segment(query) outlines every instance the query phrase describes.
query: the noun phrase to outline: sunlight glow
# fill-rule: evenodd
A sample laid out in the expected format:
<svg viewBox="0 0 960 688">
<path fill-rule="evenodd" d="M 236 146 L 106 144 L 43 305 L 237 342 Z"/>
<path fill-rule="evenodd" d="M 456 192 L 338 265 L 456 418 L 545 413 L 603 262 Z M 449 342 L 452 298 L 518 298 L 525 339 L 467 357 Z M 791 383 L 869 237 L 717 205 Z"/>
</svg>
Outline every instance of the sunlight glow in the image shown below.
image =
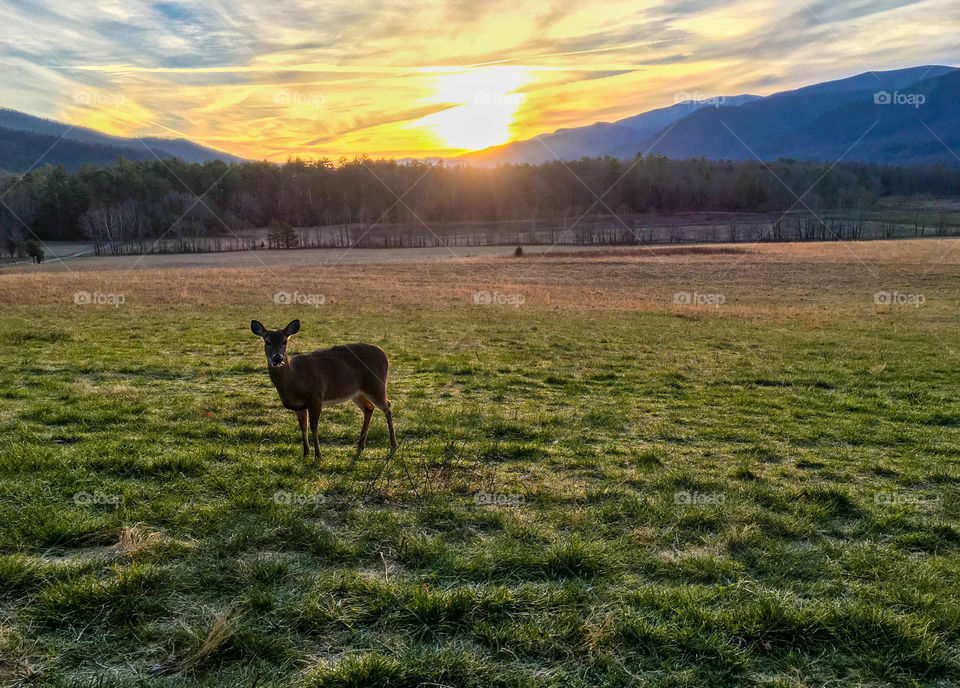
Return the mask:
<svg viewBox="0 0 960 688">
<path fill-rule="evenodd" d="M 523 104 L 524 94 L 517 92 L 518 88 L 530 80 L 527 68 L 510 66 L 477 68 L 436 77 L 434 83 L 435 95 L 434 102 L 451 103 L 455 106 L 422 118 L 413 125 L 427 128 L 452 148 L 462 150 L 476 150 L 504 143 L 511 139 L 511 126 L 514 122 L 517 110 Z"/>
</svg>

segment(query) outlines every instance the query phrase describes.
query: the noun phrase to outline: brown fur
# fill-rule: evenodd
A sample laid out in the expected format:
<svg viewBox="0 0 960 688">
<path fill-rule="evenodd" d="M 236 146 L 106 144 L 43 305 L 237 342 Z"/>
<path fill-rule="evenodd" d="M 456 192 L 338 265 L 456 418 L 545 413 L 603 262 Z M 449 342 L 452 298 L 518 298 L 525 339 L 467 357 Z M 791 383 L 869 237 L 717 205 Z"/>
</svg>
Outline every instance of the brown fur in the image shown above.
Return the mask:
<svg viewBox="0 0 960 688">
<path fill-rule="evenodd" d="M 380 347 L 363 343 L 344 345 L 289 357 L 286 350 L 287 340 L 299 331 L 300 323 L 296 319 L 281 330 L 267 330 L 255 319 L 251 324 L 251 330 L 264 340 L 269 375 L 285 408 L 296 411 L 302 435 L 304 457 L 309 454 L 308 427 L 312 436 L 315 456 L 320 456 L 317 434 L 320 413 L 324 405 L 353 401 L 363 412 L 363 423 L 357 449 L 363 449 L 373 410 L 379 408 L 387 419 L 392 450 L 397 448 L 397 442 L 393 425 L 390 402 L 385 393 L 389 367 L 388 358 Z"/>
</svg>

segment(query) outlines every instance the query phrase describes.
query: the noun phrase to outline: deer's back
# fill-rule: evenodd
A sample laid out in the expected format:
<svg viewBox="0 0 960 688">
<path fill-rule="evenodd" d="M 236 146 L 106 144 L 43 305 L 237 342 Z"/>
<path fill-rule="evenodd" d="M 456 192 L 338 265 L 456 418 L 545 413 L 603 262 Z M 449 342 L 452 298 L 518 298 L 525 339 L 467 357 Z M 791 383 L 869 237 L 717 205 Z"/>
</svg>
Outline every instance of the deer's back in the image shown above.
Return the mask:
<svg viewBox="0 0 960 688">
<path fill-rule="evenodd" d="M 378 346 L 362 343 L 355 343 L 333 347 L 295 356 L 291 360 L 298 377 L 307 377 L 322 385 L 324 400 L 335 401 L 345 400 L 352 397 L 358 391 L 382 392 L 386 383 L 388 372 L 388 360 L 386 354 Z"/>
</svg>

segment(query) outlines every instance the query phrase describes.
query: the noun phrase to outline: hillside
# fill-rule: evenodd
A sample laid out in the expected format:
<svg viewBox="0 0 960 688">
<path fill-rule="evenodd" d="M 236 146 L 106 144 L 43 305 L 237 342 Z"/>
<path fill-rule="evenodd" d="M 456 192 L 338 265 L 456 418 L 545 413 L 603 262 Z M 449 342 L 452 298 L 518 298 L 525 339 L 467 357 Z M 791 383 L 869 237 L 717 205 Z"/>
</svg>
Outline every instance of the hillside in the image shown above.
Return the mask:
<svg viewBox="0 0 960 688">
<path fill-rule="evenodd" d="M 69 170 L 74 171 L 86 163 L 102 166 L 111 164 L 119 155 L 132 160 L 144 160 L 169 157 L 178 157 L 188 162 L 204 162 L 212 160 L 231 162 L 241 159 L 182 139 L 172 139 L 153 137 L 128 138 L 109 135 L 89 128 L 78 127 L 0 107 L 0 169 L 21 173 L 43 156 L 43 162 L 62 164 Z"/>
<path fill-rule="evenodd" d="M 679 120 L 701 109 L 715 107 L 714 102 L 683 101 L 672 106 L 652 110 L 611 123 L 602 122 L 583 127 L 563 129 L 528 140 L 509 143 L 460 156 L 456 161 L 480 164 L 521 163 L 537 164 L 559 159 L 570 160 L 601 155 L 611 155 L 622 158 L 622 151 L 628 150 L 637 151 L 648 137 Z M 723 99 L 724 104 L 739 105 L 761 97 L 751 95 L 741 95 Z"/>
<path fill-rule="evenodd" d="M 948 145 L 955 140 L 960 122 L 960 72 L 951 68 L 924 68 L 873 73 L 775 95 L 737 107 L 722 107 L 702 110 L 680 120 L 669 130 L 653 134 L 644 142 L 643 149 L 672 158 L 706 157 L 712 159 L 746 160 L 755 156 L 765 160 L 787 157 L 832 162 L 847 153 L 846 159 L 873 162 L 907 165 L 939 163 L 953 165 L 959 162 L 927 127 L 934 130 Z M 924 95 L 921 105 L 875 103 L 877 93 Z M 630 157 L 630 150 L 621 150 L 619 157 Z"/>
<path fill-rule="evenodd" d="M 757 96 L 724 97 L 707 103 L 684 102 L 614 122 L 574 128 L 461 156 L 458 160 L 482 164 L 513 162 L 535 163 L 607 155 L 628 160 L 639 152 L 665 155 L 671 158 L 750 159 L 755 155 L 765 160 L 787 157 L 832 162 L 847 153 L 846 159 L 905 165 L 938 164 L 960 167 L 960 159 L 947 148 L 960 149 L 960 70 L 946 66 L 923 66 L 907 69 L 867 73 L 761 97 Z M 921 105 L 874 103 L 877 93 L 923 96 Z"/>
</svg>

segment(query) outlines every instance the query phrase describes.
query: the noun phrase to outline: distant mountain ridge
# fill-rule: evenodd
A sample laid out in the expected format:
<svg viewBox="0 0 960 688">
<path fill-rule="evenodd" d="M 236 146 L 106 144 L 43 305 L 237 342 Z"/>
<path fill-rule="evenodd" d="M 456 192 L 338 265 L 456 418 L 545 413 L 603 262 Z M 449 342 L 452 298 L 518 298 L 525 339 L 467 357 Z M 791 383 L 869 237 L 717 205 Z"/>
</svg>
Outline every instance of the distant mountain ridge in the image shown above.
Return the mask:
<svg viewBox="0 0 960 688">
<path fill-rule="evenodd" d="M 960 70 L 947 66 L 924 66 L 907 69 L 868 73 L 765 96 L 738 96 L 697 103 L 688 101 L 614 122 L 562 130 L 525 141 L 516 142 L 460 156 L 456 161 L 483 164 L 528 162 L 532 163 L 607 155 L 628 160 L 641 151 L 680 159 L 699 157 L 740 160 L 758 157 L 765 160 L 787 157 L 831 162 L 840 159 L 907 165 L 928 164 L 960 165 L 960 75 Z M 908 91 L 915 96 L 923 95 L 922 105 L 885 102 L 879 94 L 904 94 Z"/>
<path fill-rule="evenodd" d="M 118 155 L 133 160 L 149 160 L 157 158 L 178 157 L 189 162 L 202 162 L 213 160 L 235 162 L 242 159 L 186 140 L 149 137 L 129 138 L 109 135 L 86 127 L 76 127 L 6 108 L 0 108 L 0 170 L 23 172 L 43 156 L 43 163 L 62 164 L 72 172 L 84 164 L 89 163 L 101 166 L 112 164 Z"/>
<path fill-rule="evenodd" d="M 634 147 L 651 135 L 698 110 L 727 104 L 736 106 L 762 98 L 753 94 L 696 101 L 686 100 L 670 106 L 653 110 L 610 123 L 601 122 L 583 127 L 562 129 L 524 141 L 514 142 L 457 157 L 458 161 L 486 164 L 507 162 L 536 164 L 557 159 L 571 160 L 586 156 L 609 155 L 620 158 L 622 151 Z"/>
<path fill-rule="evenodd" d="M 938 165 L 960 168 L 960 69 L 936 65 L 888 71 L 869 72 L 766 96 L 748 95 L 688 100 L 612 122 L 599 122 L 588 126 L 562 129 L 530 139 L 472 152 L 452 161 L 482 165 L 544 162 L 602 156 L 630 159 L 639 153 L 662 154 L 675 159 L 698 158 L 744 160 L 757 157 L 767 161 L 782 157 L 819 161 L 849 160 L 904 165 Z M 131 160 L 177 157 L 189 162 L 221 161 L 237 162 L 243 159 L 184 140 L 152 137 L 126 139 L 0 107 L 0 171 L 21 173 L 36 163 L 62 164 L 71 172 L 88 163 L 100 166 L 111 165 L 119 155 Z M 914 102 L 892 102 L 910 96 Z"/>
</svg>

